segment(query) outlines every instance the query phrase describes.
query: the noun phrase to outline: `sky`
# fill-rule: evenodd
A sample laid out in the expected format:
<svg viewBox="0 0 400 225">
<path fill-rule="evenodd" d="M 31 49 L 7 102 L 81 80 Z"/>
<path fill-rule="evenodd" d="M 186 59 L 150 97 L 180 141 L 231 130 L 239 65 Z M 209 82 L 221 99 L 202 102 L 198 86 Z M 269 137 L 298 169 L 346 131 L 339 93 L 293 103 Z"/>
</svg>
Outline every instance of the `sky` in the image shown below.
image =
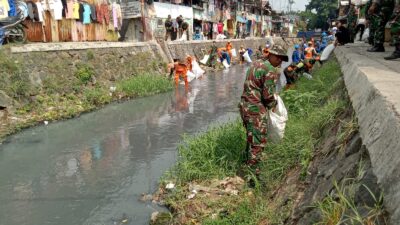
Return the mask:
<svg viewBox="0 0 400 225">
<path fill-rule="evenodd" d="M 273 9 L 278 10 L 287 10 L 287 0 L 268 0 L 271 2 Z M 294 11 L 299 10 L 303 10 L 305 9 L 305 5 L 309 3 L 307 2 L 310 0 L 294 0 L 295 2 L 295 4 L 293 4 L 292 8 Z"/>
</svg>

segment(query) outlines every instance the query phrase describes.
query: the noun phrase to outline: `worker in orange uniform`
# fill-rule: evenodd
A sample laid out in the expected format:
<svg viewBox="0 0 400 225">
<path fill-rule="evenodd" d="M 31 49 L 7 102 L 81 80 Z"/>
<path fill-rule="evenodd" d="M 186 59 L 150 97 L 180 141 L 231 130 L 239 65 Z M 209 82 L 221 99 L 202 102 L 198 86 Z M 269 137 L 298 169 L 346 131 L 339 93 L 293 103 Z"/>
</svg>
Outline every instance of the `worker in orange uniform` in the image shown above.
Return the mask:
<svg viewBox="0 0 400 225">
<path fill-rule="evenodd" d="M 192 71 L 193 70 L 192 63 L 193 59 L 192 56 L 188 55 L 187 55 L 186 59 L 186 63 L 188 68 L 188 71 Z"/>
<path fill-rule="evenodd" d="M 310 41 L 308 42 L 308 46 L 305 50 L 305 58 L 306 60 L 310 60 L 314 58 L 314 56 L 317 56 L 318 54 L 313 46 L 313 45 L 312 41 Z"/>
<path fill-rule="evenodd" d="M 233 47 L 230 41 L 228 41 L 226 45 L 226 50 L 228 53 L 231 60 L 232 60 L 232 51 Z"/>
<path fill-rule="evenodd" d="M 175 77 L 175 85 L 177 86 L 179 83 L 179 78 L 181 77 L 183 78 L 185 83 L 185 87 L 188 87 L 188 82 L 187 78 L 188 66 L 186 62 L 184 64 L 182 61 L 178 61 L 174 63 Z"/>
</svg>

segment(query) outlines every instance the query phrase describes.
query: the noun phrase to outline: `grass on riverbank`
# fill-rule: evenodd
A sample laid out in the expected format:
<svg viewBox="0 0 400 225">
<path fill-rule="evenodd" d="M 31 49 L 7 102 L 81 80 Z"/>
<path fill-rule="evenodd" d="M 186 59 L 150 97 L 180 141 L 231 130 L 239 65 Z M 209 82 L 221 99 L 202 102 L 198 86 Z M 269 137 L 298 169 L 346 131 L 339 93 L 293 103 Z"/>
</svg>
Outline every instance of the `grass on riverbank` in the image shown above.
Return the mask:
<svg viewBox="0 0 400 225">
<path fill-rule="evenodd" d="M 236 175 L 238 170 L 242 167 L 243 153 L 245 146 L 245 133 L 240 120 L 218 127 L 212 128 L 207 132 L 196 137 L 185 137 L 183 143 L 179 148 L 179 159 L 177 165 L 166 175 L 165 180 L 172 180 L 177 183 L 177 190 L 167 195 L 166 202 L 176 214 L 176 223 L 183 224 L 186 219 L 204 224 L 257 224 L 282 223 L 288 211 L 274 211 L 269 208 L 269 204 L 266 200 L 267 192 L 276 188 L 291 169 L 300 167 L 304 175 L 311 160 L 314 148 L 323 134 L 325 128 L 334 123 L 338 114 L 346 107 L 346 102 L 336 94 L 343 92 L 343 83 L 340 78 L 341 74 L 337 60 L 332 60 L 315 71 L 313 80 L 301 79 L 295 89 L 285 91 L 282 96 L 289 113 L 289 120 L 286 127 L 285 136 L 281 143 L 268 145 L 264 152 L 263 158 L 261 179 L 263 182 L 254 190 L 242 190 L 238 196 L 224 196 L 219 198 L 187 199 L 191 183 L 209 184 L 212 180 Z"/>
<path fill-rule="evenodd" d="M 114 81 L 110 81 L 109 78 L 98 74 L 94 68 L 96 67 L 88 62 L 83 61 L 73 66 L 67 65 L 57 70 L 68 70 L 67 67 L 70 66 L 71 71 L 66 72 L 62 75 L 56 74 L 48 74 L 40 77 L 39 82 L 37 77 L 31 75 L 28 68 L 19 60 L 8 57 L 4 51 L 0 51 L 0 89 L 12 99 L 14 107 L 10 112 L 8 121 L 0 121 L 1 125 L 0 130 L 0 140 L 6 136 L 16 132 L 24 128 L 32 126 L 42 121 L 50 121 L 71 118 L 79 115 L 84 112 L 92 111 L 104 105 L 114 101 L 136 97 L 143 97 L 169 91 L 173 89 L 173 82 L 161 75 L 158 68 L 151 67 L 146 73 L 141 73 L 132 75 L 127 78 Z M 112 86 L 116 86 L 116 90 L 112 90 Z"/>
</svg>

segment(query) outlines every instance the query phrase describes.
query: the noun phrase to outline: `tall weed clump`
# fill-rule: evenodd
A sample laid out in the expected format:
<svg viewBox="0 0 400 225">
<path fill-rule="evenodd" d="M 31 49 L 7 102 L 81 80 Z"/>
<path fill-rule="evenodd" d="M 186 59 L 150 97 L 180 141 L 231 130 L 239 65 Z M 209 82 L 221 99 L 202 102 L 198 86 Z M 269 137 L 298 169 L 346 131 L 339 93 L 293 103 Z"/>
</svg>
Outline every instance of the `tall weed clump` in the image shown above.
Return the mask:
<svg viewBox="0 0 400 225">
<path fill-rule="evenodd" d="M 179 160 L 177 166 L 173 169 L 181 182 L 188 182 L 194 180 L 202 180 L 235 175 L 237 169 L 241 166 L 243 159 L 243 151 L 246 146 L 245 131 L 242 125 L 239 121 L 238 121 L 210 129 L 206 132 L 196 137 L 185 136 L 182 144 L 178 147 L 179 153 Z"/>
<path fill-rule="evenodd" d="M 124 95 L 129 96 L 137 96 L 141 97 L 169 91 L 173 89 L 173 85 L 171 81 L 167 78 L 163 76 L 144 73 L 145 74 L 140 74 L 119 82 L 118 81 L 117 88 L 118 90 L 122 91 Z"/>
</svg>

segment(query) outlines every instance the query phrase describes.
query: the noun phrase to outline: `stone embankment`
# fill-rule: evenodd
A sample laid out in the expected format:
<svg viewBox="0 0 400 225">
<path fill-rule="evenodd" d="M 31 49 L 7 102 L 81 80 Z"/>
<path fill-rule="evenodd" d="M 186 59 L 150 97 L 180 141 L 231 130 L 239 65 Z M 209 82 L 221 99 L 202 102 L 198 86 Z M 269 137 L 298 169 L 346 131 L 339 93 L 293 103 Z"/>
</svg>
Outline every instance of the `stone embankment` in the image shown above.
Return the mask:
<svg viewBox="0 0 400 225">
<path fill-rule="evenodd" d="M 366 53 L 367 46 L 363 45 L 350 45 L 352 46 L 340 47 L 335 50 L 336 55 L 341 65 L 345 83 L 351 102 L 358 120 L 360 135 L 369 153 L 373 171 L 384 194 L 385 206 L 390 215 L 390 224 L 400 224 L 400 143 L 399 139 L 400 135 L 400 78 L 399 74 L 400 70 L 400 63 L 397 61 L 384 61 L 383 56 L 390 53 Z"/>
</svg>

